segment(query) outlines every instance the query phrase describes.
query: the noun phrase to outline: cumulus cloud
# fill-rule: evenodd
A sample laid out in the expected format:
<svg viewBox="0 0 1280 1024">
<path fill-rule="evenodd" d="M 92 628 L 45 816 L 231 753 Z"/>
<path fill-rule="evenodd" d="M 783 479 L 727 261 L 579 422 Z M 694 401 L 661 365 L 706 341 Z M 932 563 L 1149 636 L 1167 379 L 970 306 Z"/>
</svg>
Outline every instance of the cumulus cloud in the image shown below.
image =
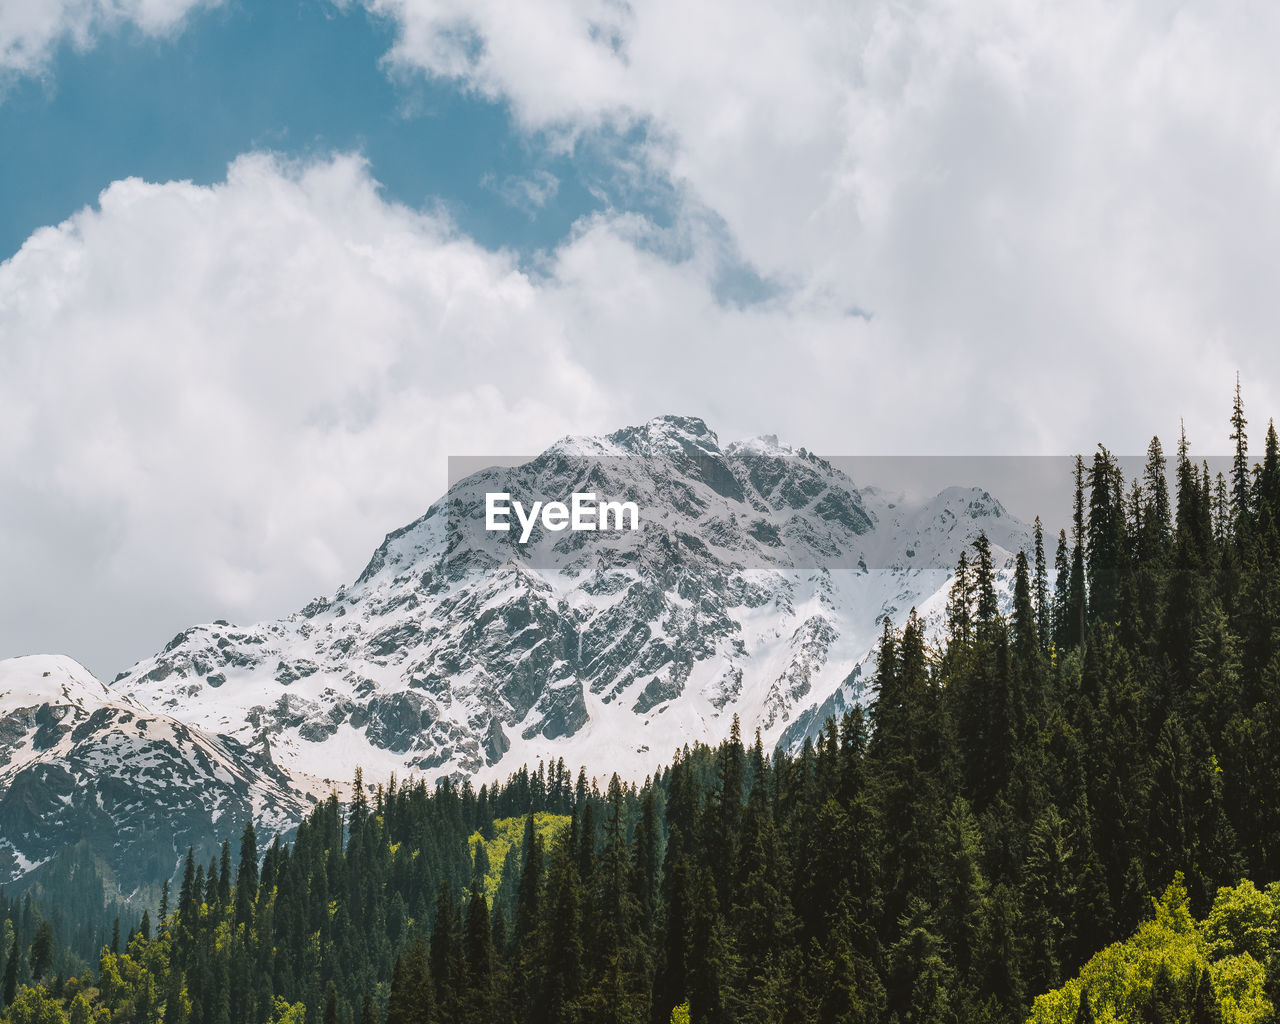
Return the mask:
<svg viewBox="0 0 1280 1024">
<path fill-rule="evenodd" d="M 672 410 L 703 414 L 727 439 L 770 429 L 819 451 L 989 450 L 1004 425 L 1019 420 L 1006 388 L 958 348 L 904 364 L 902 339 L 826 301 L 788 295 L 740 308 L 717 299 L 721 238 L 695 224 L 677 246 L 646 219 L 624 212 L 593 217 L 531 273 L 511 253 L 485 251 L 441 219 L 385 201 L 361 159 L 343 156 L 300 166 L 253 154 L 235 161 L 222 185 L 117 181 L 95 207 L 35 234 L 0 270 L 0 484 L 10 499 L 0 507 L 0 564 L 14 582 L 0 598 L 0 650 L 69 650 L 108 673 L 153 650 L 184 625 L 218 616 L 245 622 L 281 614 L 355 576 L 383 533 L 415 518 L 443 491 L 449 454 L 532 455 L 561 434 L 600 431 Z"/>
<path fill-rule="evenodd" d="M 65 41 L 80 50 L 88 49 L 100 34 L 129 25 L 151 36 L 165 35 L 175 30 L 193 9 L 217 5 L 222 0 L 4 0 L 0 5 L 0 84 L 5 76 L 38 74 L 44 71 L 55 49 Z"/>
<path fill-rule="evenodd" d="M 529 136 L 560 148 L 588 144 L 638 164 L 624 173 L 663 182 L 672 207 L 661 228 L 619 202 L 580 222 L 559 246 L 530 260 L 478 247 L 445 220 L 386 202 L 362 161 L 346 156 L 293 167 L 259 154 L 240 158 L 217 187 L 117 181 L 95 207 L 34 235 L 0 270 L 0 488 L 0 567 L 15 581 L 0 601 L 2 653 L 70 647 L 104 673 L 150 651 L 191 620 L 275 616 L 355 575 L 382 534 L 420 514 L 444 486 L 446 454 L 533 453 L 562 433 L 598 431 L 669 411 L 701 414 L 726 438 L 771 431 L 818 451 L 837 453 L 1063 453 L 1093 446 L 1140 452 L 1153 430 L 1171 440 L 1183 415 L 1200 452 L 1222 448 L 1233 371 L 1242 370 L 1253 424 L 1280 397 L 1269 294 L 1280 213 L 1280 85 L 1267 47 L 1280 13 L 1269 8 L 1176 10 L 1152 3 L 806 4 L 535 0 L 522 4 L 365 0 L 399 29 L 389 60 L 508 104 Z"/>
<path fill-rule="evenodd" d="M 540 0 L 516 6 L 484 0 L 365 0 L 366 7 L 399 26 L 390 61 L 508 103 L 527 130 L 570 138 L 630 125 L 646 131 L 645 160 L 678 187 L 688 211 L 711 211 L 750 267 L 785 288 L 795 303 L 864 311 L 874 318 L 871 333 L 852 326 L 841 346 L 889 346 L 904 370 L 954 360 L 975 390 L 963 428 L 984 443 L 1056 450 L 1086 444 L 1102 430 L 1115 445 L 1140 445 L 1142 434 L 1184 415 L 1217 438 L 1223 393 L 1239 367 L 1259 403 L 1278 397 L 1268 281 L 1280 216 L 1280 75 L 1269 45 L 1280 29 L 1280 10 L 1269 4 L 1186 7 L 1146 0 L 1063 5 L 1015 0 L 844 3 L 761 0 L 624 4 L 611 0 Z M 928 418 L 936 397 L 922 392 L 913 414 Z"/>
<path fill-rule="evenodd" d="M 278 615 L 354 576 L 385 532 L 420 515 L 444 488 L 447 454 L 527 451 L 527 442 L 609 422 L 601 392 L 568 348 L 563 322 L 507 254 L 488 252 L 457 236 L 448 223 L 384 202 L 361 161 L 348 156 L 291 169 L 264 155 L 239 159 L 218 187 L 120 181 L 103 192 L 98 206 L 35 234 L 0 270 L 0 481 L 9 498 L 0 511 L 0 564 L 11 582 L 0 601 L 4 653 L 66 648 L 70 633 L 80 634 L 84 657 L 99 671 L 116 670 L 192 620 Z"/>
<path fill-rule="evenodd" d="M 514 254 L 483 250 L 442 219 L 385 201 L 363 160 L 348 155 L 295 166 L 258 153 L 237 159 L 219 186 L 122 180 L 62 225 L 39 230 L 0 270 L 0 484 L 10 499 L 0 506 L 0 564 L 13 582 L 0 597 L 0 651 L 67 650 L 106 674 L 153 650 L 188 623 L 218 617 L 246 621 L 282 614 L 354 577 L 384 533 L 417 517 L 445 489 L 449 454 L 532 455 L 563 434 L 601 431 L 674 410 L 702 414 L 728 438 L 772 428 L 810 446 L 883 450 L 900 436 L 919 441 L 895 411 L 915 388 L 938 391 L 965 379 L 960 360 L 939 360 L 903 380 L 869 322 L 819 303 L 778 302 L 741 309 L 718 302 L 719 240 L 710 228 L 674 243 L 644 218 L 622 212 L 592 218 L 533 271 L 521 270 Z M 958 416 L 970 401 L 962 386 L 938 404 Z"/>
</svg>

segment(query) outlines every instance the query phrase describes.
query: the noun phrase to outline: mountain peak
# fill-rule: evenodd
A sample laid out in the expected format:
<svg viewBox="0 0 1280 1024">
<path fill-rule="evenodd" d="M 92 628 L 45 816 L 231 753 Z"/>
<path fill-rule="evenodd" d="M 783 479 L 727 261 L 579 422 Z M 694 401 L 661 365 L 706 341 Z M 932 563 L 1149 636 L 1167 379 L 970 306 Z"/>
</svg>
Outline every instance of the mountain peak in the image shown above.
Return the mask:
<svg viewBox="0 0 1280 1024">
<path fill-rule="evenodd" d="M 608 440 L 626 452 L 639 455 L 669 456 L 677 453 L 712 455 L 721 455 L 718 437 L 701 418 L 671 414 L 652 418 L 642 425 L 622 428 L 608 435 Z"/>
<path fill-rule="evenodd" d="M 111 696 L 109 689 L 73 658 L 63 655 L 30 655 L 0 660 L 0 710 L 37 705 L 48 702 L 69 702 L 79 704 L 107 699 Z"/>
<path fill-rule="evenodd" d="M 771 743 L 840 688 L 877 640 L 879 620 L 925 602 L 945 587 L 959 553 L 984 528 L 1009 551 L 1024 545 L 1025 528 L 979 490 L 948 492 L 934 501 L 867 505 L 848 476 L 815 455 L 768 434 L 726 446 L 699 416 L 666 415 L 604 435 L 567 437 L 521 466 L 484 469 L 455 483 L 420 520 L 389 535 L 356 584 L 290 618 L 248 627 L 213 626 L 188 631 L 155 657 L 139 663 L 114 685 L 143 705 L 269 753 L 300 787 L 319 796 L 345 783 L 356 757 L 367 772 L 498 777 L 516 765 L 562 756 L 573 765 L 609 766 L 638 779 L 685 741 L 719 739 L 734 714 Z M 641 529 L 626 534 L 533 529 L 527 542 L 485 527 L 486 492 L 504 490 L 527 508 L 584 491 L 637 504 Z"/>
<path fill-rule="evenodd" d="M 785 458 L 795 457 L 800 454 L 799 450 L 779 440 L 778 434 L 763 434 L 732 442 L 725 449 L 726 454 L 733 456 L 761 456 Z"/>
</svg>

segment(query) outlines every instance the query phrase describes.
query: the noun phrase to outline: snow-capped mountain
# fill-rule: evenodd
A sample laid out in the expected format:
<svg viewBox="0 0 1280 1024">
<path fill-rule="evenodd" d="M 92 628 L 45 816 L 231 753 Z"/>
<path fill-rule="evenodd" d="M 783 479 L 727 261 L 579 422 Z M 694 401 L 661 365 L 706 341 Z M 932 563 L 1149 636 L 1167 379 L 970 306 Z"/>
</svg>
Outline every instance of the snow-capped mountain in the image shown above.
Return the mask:
<svg viewBox="0 0 1280 1024">
<path fill-rule="evenodd" d="M 229 737 L 213 737 L 172 717 L 151 712 L 121 692 L 109 689 L 76 662 L 62 656 L 31 656 L 0 661 L 0 884 L 30 872 L 64 849 L 86 840 L 123 894 L 171 874 L 189 844 L 205 852 L 225 834 L 242 829 L 251 815 L 270 832 L 288 830 L 305 811 L 307 801 L 292 789 L 284 774 Z"/>
<path fill-rule="evenodd" d="M 115 680 L 114 697 L 240 746 L 286 774 L 299 791 L 319 795 L 344 786 L 359 764 L 368 778 L 404 775 L 502 777 L 521 764 L 562 757 L 569 766 L 642 778 L 689 741 L 722 739 L 736 713 L 747 736 L 760 729 L 767 744 L 797 742 L 820 725 L 824 714 L 858 700 L 883 615 L 900 621 L 913 605 L 937 616 L 960 551 L 985 529 L 1003 573 L 1011 573 L 1011 553 L 1030 546 L 1030 531 L 983 490 L 954 488 L 917 503 L 858 486 L 824 460 L 766 437 L 725 446 L 698 418 L 665 417 L 603 437 L 565 439 L 523 466 L 482 471 L 458 482 L 417 521 L 388 535 L 356 582 L 284 619 L 241 628 L 221 622 L 193 627 Z M 529 540 L 484 530 L 485 494 L 503 491 L 526 505 L 582 492 L 637 503 L 641 527 L 633 532 L 552 532 L 538 525 Z"/>
<path fill-rule="evenodd" d="M 356 582 L 284 619 L 241 627 L 222 622 L 193 627 L 106 686 L 67 657 L 41 656 L 0 661 L 0 884 L 28 873 L 59 851 L 84 840 L 124 893 L 172 873 L 188 843 L 207 853 L 216 839 L 237 834 L 251 815 L 269 835 L 300 821 L 311 799 L 344 790 L 358 765 L 372 782 L 390 776 L 500 778 L 524 763 L 563 758 L 569 767 L 642 779 L 686 743 L 723 739 L 736 713 L 746 736 L 759 729 L 768 745 L 794 746 L 864 695 L 881 619 L 902 620 L 912 606 L 939 629 L 954 563 L 980 530 L 987 532 L 1006 593 L 1011 585 L 1013 551 L 1030 548 L 1030 531 L 982 489 L 950 488 L 922 502 L 857 485 L 828 462 L 767 437 L 723 446 L 700 419 L 667 417 L 599 438 L 566 438 L 523 466 L 482 470 L 459 481 L 418 520 L 388 535 Z M 534 527 L 529 538 L 485 530 L 486 495 L 494 491 L 521 502 L 564 500 L 576 491 L 637 505 L 636 531 L 583 533 Z"/>
</svg>

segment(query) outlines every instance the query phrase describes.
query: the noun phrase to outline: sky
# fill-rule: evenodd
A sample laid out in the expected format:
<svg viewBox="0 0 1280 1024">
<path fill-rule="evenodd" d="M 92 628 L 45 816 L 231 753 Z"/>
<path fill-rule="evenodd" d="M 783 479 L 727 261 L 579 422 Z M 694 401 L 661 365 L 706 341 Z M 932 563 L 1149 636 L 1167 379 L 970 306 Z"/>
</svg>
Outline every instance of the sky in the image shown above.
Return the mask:
<svg viewBox="0 0 1280 1024">
<path fill-rule="evenodd" d="M 107 679 L 196 621 L 274 618 L 355 577 L 385 533 L 419 516 L 445 487 L 448 456 L 536 452 L 566 433 L 599 433 L 668 412 L 702 416 L 725 441 L 766 433 L 828 455 L 997 456 L 1142 451 L 1155 433 L 1172 449 L 1183 422 L 1197 454 L 1225 451 L 1232 389 L 1239 373 L 1255 442 L 1277 404 L 1276 255 L 1280 232 L 1280 7 L 1260 2 L 1186 4 L 1140 0 L 1054 4 L 1023 0 L 799 0 L 525 0 L 0 0 L 0 655 L 67 652 Z"/>
</svg>

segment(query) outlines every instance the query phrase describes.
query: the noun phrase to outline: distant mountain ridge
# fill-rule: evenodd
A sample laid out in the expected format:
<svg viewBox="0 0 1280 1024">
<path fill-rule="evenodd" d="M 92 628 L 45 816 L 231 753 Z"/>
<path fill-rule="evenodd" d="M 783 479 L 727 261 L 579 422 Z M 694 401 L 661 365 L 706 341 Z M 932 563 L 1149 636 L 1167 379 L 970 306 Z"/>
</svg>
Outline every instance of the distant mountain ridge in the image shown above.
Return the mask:
<svg viewBox="0 0 1280 1024">
<path fill-rule="evenodd" d="M 174 872 L 178 853 L 189 845 L 206 848 L 222 833 L 243 828 L 251 817 L 271 833 L 290 829 L 309 804 L 282 773 L 228 736 L 214 737 L 166 715 L 153 713 L 121 693 L 107 688 L 74 660 L 60 656 L 33 656 L 0 661 L 0 881 L 21 876 L 70 846 L 86 840 L 96 851 L 123 894 Z"/>
<path fill-rule="evenodd" d="M 303 799 L 344 787 L 358 764 L 368 777 L 502 777 L 519 765 L 563 757 L 569 766 L 641 779 L 687 742 L 721 740 L 736 713 L 747 736 L 759 728 L 767 744 L 799 744 L 826 716 L 862 699 L 867 661 L 884 615 L 900 620 L 912 606 L 938 623 L 955 561 L 980 530 L 988 533 L 1006 589 L 1017 549 L 1030 549 L 1031 531 L 981 488 L 951 488 L 922 503 L 859 487 L 825 460 L 767 437 L 723 445 L 701 419 L 673 415 L 599 437 L 566 438 L 522 466 L 483 470 L 456 483 L 416 521 L 388 535 L 355 582 L 285 618 L 244 627 L 218 623 L 194 626 L 114 680 L 105 696 L 52 696 L 48 708 L 101 704 L 118 723 L 125 709 L 185 728 L 183 750 L 224 750 L 244 764 L 240 779 L 255 814 L 287 816 Z M 538 526 L 527 544 L 483 529 L 484 494 L 499 489 L 522 501 L 561 499 L 577 490 L 636 501 L 643 512 L 637 533 L 551 533 Z M 89 732 L 81 742 L 98 746 L 101 771 L 110 772 L 111 744 Z M 19 866 L 35 858 L 19 841 L 12 855 Z M 0 775 L 0 816 L 14 788 Z M 0 692 L 0 722 L 13 703 Z M 0 773 L 3 768 L 8 742 L 0 732 Z"/>
<path fill-rule="evenodd" d="M 826 699 L 865 660 L 884 614 L 899 617 L 944 591 L 961 549 L 985 528 L 1002 559 L 1029 542 L 1029 532 L 984 491 L 954 489 L 912 508 L 858 487 L 818 457 L 764 438 L 724 446 L 699 418 L 664 417 L 602 437 L 566 438 L 521 467 L 485 470 L 457 483 L 417 521 L 388 535 L 354 584 L 286 619 L 243 628 L 215 624 L 195 627 L 118 679 L 112 688 L 212 733 L 230 735 L 269 756 L 302 787 L 324 792 L 360 762 L 372 776 L 403 773 L 499 776 L 519 763 L 563 756 L 568 763 L 641 776 L 686 741 L 719 739 L 734 714 L 773 742 L 801 711 Z M 497 489 L 529 502 L 587 490 L 634 500 L 646 511 L 639 534 L 535 533 L 528 545 L 480 528 L 485 493 Z"/>
</svg>

